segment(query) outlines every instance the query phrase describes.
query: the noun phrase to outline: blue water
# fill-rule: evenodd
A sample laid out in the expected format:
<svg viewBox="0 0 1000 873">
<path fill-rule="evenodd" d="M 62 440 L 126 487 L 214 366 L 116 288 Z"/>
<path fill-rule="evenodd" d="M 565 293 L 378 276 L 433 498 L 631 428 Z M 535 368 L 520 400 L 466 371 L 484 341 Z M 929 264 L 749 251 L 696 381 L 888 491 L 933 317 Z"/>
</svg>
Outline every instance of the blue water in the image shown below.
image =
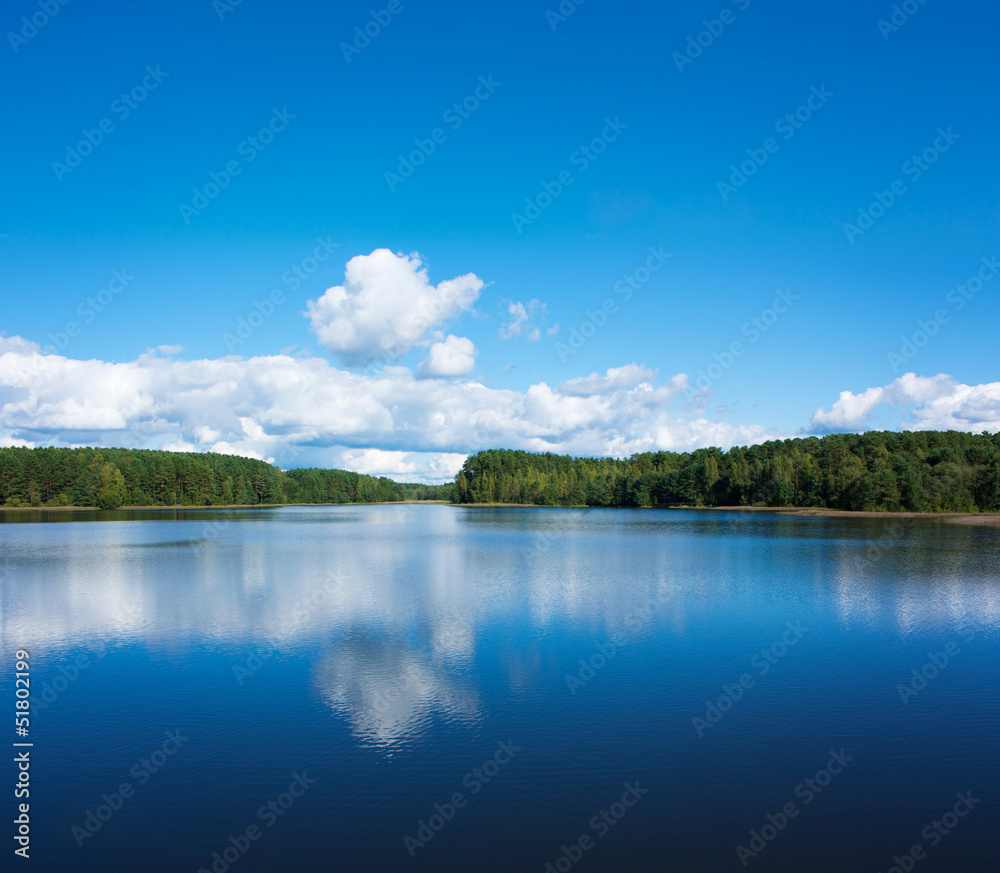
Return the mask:
<svg viewBox="0 0 1000 873">
<path fill-rule="evenodd" d="M 776 513 L 468 508 L 432 506 L 301 507 L 262 511 L 47 514 L 52 523 L 14 523 L 42 516 L 0 515 L 0 613 L 5 663 L 0 701 L 14 711 L 14 652 L 29 650 L 31 671 L 30 861 L 10 868 L 50 871 L 484 871 L 888 871 L 900 860 L 918 872 L 996 870 L 1000 813 L 1000 531 L 922 520 L 796 517 Z M 3 812 L 15 812 L 9 787 Z"/>
</svg>

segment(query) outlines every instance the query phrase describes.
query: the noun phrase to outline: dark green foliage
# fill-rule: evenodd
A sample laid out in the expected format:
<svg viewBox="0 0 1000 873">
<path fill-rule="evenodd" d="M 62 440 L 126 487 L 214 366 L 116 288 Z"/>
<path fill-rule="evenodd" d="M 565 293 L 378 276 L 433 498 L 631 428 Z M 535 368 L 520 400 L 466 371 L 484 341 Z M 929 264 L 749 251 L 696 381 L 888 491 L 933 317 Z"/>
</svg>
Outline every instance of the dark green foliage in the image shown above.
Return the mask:
<svg viewBox="0 0 1000 873">
<path fill-rule="evenodd" d="M 415 483 L 402 483 L 406 499 L 413 501 L 449 501 L 454 502 L 455 486 L 452 482 L 442 485 L 430 485 Z"/>
<path fill-rule="evenodd" d="M 846 510 L 1000 512 L 1000 435 L 924 431 L 899 433 L 875 432 L 774 441 L 755 446 L 735 447 L 726 453 L 714 447 L 681 454 L 666 452 L 636 454 L 625 460 L 584 458 L 506 450 L 485 450 L 469 457 L 455 480 L 456 502 L 608 506 L 717 506 L 822 507 Z"/>
<path fill-rule="evenodd" d="M 124 505 L 128 497 L 128 492 L 123 474 L 112 464 L 107 462 L 102 465 L 99 489 L 96 496 L 96 503 L 99 508 L 107 510 L 119 508 Z"/>
<path fill-rule="evenodd" d="M 0 504 L 11 506 L 95 506 L 106 509 L 128 506 L 180 505 L 184 506 L 251 505 L 286 503 L 349 503 L 404 500 L 404 487 L 391 480 L 337 470 L 293 470 L 285 472 L 263 461 L 231 455 L 171 452 L 160 450 L 35 448 L 0 448 Z"/>
<path fill-rule="evenodd" d="M 585 458 L 492 449 L 470 456 L 452 484 L 437 486 L 405 484 L 341 470 L 299 469 L 284 472 L 264 461 L 228 455 L 122 449 L 0 448 L 0 504 L 17 507 L 78 505 L 103 507 L 172 505 L 201 506 L 294 503 L 357 503 L 408 500 L 449 500 L 460 503 L 613 506 L 770 506 L 823 507 L 848 510 L 1000 512 L 1000 435 L 928 431 L 924 432 L 844 434 L 777 441 L 725 451 L 713 448 L 684 453 L 661 452 L 636 454 L 627 459 Z"/>
<path fill-rule="evenodd" d="M 404 500 L 404 489 L 397 483 L 385 477 L 376 478 L 342 470 L 310 468 L 289 470 L 285 475 L 284 489 L 290 503 L 358 503 Z"/>
</svg>

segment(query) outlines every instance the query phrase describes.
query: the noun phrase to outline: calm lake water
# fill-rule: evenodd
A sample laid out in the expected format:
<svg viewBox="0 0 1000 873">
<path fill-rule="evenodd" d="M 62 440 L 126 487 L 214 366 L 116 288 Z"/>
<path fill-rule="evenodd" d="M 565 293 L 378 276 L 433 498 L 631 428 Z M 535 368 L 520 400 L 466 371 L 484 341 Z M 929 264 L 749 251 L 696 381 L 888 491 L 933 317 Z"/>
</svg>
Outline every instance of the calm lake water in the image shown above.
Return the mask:
<svg viewBox="0 0 1000 873">
<path fill-rule="evenodd" d="M 775 513 L 467 508 L 433 506 L 301 507 L 262 511 L 48 514 L 53 523 L 20 523 L 29 515 L 0 515 L 0 609 L 5 664 L 0 699 L 14 710 L 14 651 L 31 652 L 31 861 L 15 869 L 58 871 L 563 871 L 890 871 L 996 871 L 1000 817 L 1000 532 L 933 521 L 791 517 Z M 4 791 L 4 812 L 14 810 L 10 787 Z"/>
</svg>

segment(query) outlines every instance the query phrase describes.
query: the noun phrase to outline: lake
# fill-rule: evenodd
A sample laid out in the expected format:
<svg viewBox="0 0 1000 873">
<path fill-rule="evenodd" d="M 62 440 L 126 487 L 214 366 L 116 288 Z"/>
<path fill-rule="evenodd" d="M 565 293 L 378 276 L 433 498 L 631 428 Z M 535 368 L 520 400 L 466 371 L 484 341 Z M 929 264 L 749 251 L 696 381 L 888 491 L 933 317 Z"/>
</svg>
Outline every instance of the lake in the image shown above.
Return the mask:
<svg viewBox="0 0 1000 873">
<path fill-rule="evenodd" d="M 0 514 L 0 611 L 5 659 L 0 699 L 14 710 L 16 650 L 30 654 L 31 717 L 30 746 L 30 860 L 23 868 L 50 871 L 562 871 L 995 871 L 1000 829 L 1000 532 L 923 519 L 811 517 L 765 512 L 540 509 L 381 505 L 278 508 L 272 510 L 80 513 Z M 9 788 L 4 811 L 17 816 Z"/>
</svg>

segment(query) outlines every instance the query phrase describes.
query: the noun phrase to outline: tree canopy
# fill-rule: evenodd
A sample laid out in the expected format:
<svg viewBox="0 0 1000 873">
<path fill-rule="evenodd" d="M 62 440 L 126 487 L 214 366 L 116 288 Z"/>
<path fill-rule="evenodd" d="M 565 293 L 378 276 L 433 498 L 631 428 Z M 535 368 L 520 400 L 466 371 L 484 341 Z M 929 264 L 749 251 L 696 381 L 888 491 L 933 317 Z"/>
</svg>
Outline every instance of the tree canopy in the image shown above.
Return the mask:
<svg viewBox="0 0 1000 873">
<path fill-rule="evenodd" d="M 874 432 L 783 440 L 729 449 L 706 448 L 687 453 L 655 452 L 635 454 L 626 459 L 584 458 L 506 450 L 483 450 L 469 457 L 454 481 L 458 503 L 483 503 L 592 506 L 719 506 L 820 507 L 846 510 L 1000 512 L 1000 435 L 924 431 L 920 432 Z"/>
<path fill-rule="evenodd" d="M 729 449 L 708 448 L 682 453 L 661 451 L 635 454 L 626 459 L 589 458 L 501 449 L 484 450 L 469 456 L 452 484 L 435 486 L 402 483 L 343 470 L 310 468 L 283 471 L 267 462 L 233 455 L 112 448 L 0 448 L 0 503 L 9 506 L 93 506 L 109 510 L 123 506 L 201 506 L 315 503 L 364 503 L 407 500 L 451 500 L 457 503 L 532 504 L 546 506 L 721 506 L 814 507 L 848 510 L 1000 512 L 1000 435 L 924 431 L 842 434 L 775 441 Z"/>
<path fill-rule="evenodd" d="M 385 477 L 379 478 L 341 470 L 317 469 L 296 469 L 285 472 L 264 461 L 232 455 L 115 448 L 12 448 L 0 448 L 0 503 L 9 506 L 95 506 L 106 510 L 126 506 L 203 506 L 296 503 L 357 503 L 404 500 L 403 486 Z"/>
</svg>

